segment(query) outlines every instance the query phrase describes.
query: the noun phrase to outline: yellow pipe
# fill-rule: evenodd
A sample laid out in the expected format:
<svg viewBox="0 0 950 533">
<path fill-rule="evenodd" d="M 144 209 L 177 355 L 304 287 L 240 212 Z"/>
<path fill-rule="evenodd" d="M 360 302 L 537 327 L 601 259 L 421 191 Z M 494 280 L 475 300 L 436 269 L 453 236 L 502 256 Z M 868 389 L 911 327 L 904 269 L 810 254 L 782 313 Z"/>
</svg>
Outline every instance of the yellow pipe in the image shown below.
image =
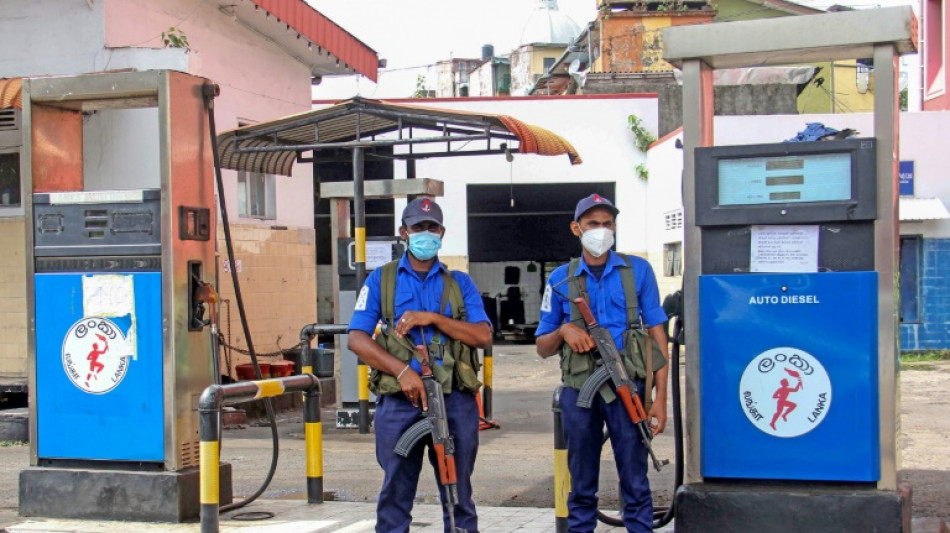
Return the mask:
<svg viewBox="0 0 950 533">
<path fill-rule="evenodd" d="M 219 441 L 201 441 L 199 450 L 200 456 L 200 503 L 204 505 L 219 505 Z"/>
<path fill-rule="evenodd" d="M 370 369 L 365 365 L 357 365 L 358 379 L 358 400 L 363 401 L 369 401 L 369 386 L 368 384 L 369 378 L 368 374 Z"/>
<path fill-rule="evenodd" d="M 314 422 L 305 424 L 306 462 L 306 476 L 312 478 L 323 477 L 323 461 L 322 438 L 322 422 Z"/>
</svg>

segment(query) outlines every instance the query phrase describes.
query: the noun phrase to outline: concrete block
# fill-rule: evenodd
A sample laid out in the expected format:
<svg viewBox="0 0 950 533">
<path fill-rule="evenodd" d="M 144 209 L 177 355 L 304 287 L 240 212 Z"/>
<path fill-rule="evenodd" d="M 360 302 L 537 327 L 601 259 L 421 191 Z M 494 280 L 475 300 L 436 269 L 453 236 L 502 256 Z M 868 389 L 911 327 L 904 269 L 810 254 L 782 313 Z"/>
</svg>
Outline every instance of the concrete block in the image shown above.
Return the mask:
<svg viewBox="0 0 950 533">
<path fill-rule="evenodd" d="M 792 531 L 815 533 L 910 533 L 911 491 L 908 485 L 897 491 L 881 491 L 874 488 L 850 488 L 837 486 L 769 485 L 748 483 L 738 484 L 687 484 L 676 491 L 675 497 L 676 513 L 674 530 L 678 533 L 704 533 L 714 531 L 718 533 L 785 533 Z"/>
<path fill-rule="evenodd" d="M 152 472 L 120 470 L 30 467 L 21 471 L 19 481 L 19 515 L 27 517 L 116 520 L 150 522 L 182 522 L 198 517 L 200 508 L 198 467 L 176 472 Z M 220 468 L 219 500 L 222 506 L 232 501 L 231 464 L 223 463 Z"/>
<path fill-rule="evenodd" d="M 14 408 L 0 411 L 0 441 L 7 441 L 28 442 L 29 438 L 29 417 L 28 408 Z"/>
</svg>

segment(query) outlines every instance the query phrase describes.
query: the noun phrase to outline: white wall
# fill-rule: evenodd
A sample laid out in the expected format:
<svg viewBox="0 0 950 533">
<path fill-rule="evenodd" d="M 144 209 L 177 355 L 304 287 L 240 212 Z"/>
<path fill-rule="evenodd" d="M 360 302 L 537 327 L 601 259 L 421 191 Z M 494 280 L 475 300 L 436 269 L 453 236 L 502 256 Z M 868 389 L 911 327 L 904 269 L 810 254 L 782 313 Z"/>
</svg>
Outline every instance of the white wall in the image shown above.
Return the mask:
<svg viewBox="0 0 950 533">
<path fill-rule="evenodd" d="M 466 199 L 467 184 L 520 184 L 547 183 L 616 182 L 616 196 L 614 200 L 620 211 L 617 250 L 639 254 L 646 251 L 647 239 L 646 184 L 636 176 L 635 167 L 646 159 L 634 146 L 634 137 L 627 127 L 627 115 L 636 114 L 651 131 L 657 131 L 657 98 L 632 95 L 611 95 L 607 97 L 569 97 L 426 100 L 426 106 L 508 115 L 527 123 L 548 129 L 568 140 L 583 158 L 583 164 L 571 166 L 566 155 L 548 157 L 529 154 L 514 154 L 514 162 L 509 164 L 502 155 L 437 158 L 417 161 L 416 177 L 444 180 L 446 193 L 438 201 L 443 207 L 448 234 L 441 254 L 448 256 L 468 256 Z M 396 179 L 405 178 L 405 164 L 397 161 L 395 171 Z M 397 215 L 405 207 L 405 200 L 397 200 L 395 208 Z"/>
</svg>

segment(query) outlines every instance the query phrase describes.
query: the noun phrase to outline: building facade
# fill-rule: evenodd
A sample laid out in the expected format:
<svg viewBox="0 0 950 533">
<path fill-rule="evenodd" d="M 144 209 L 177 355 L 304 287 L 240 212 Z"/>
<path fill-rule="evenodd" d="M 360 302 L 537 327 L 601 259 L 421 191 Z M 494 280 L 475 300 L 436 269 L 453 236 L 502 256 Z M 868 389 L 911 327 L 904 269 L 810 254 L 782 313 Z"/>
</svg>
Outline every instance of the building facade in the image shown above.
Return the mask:
<svg viewBox="0 0 950 533">
<path fill-rule="evenodd" d="M 0 9 L 0 73 L 8 77 L 66 75 L 120 69 L 170 69 L 208 78 L 222 87 L 215 108 L 218 131 L 311 109 L 311 83 L 326 74 L 357 72 L 376 79 L 377 53 L 300 0 L 113 0 L 91 1 L 59 0 L 6 0 Z M 316 320 L 316 277 L 312 182 L 307 168 L 289 178 L 224 171 L 225 196 L 230 212 L 237 262 L 255 346 L 261 353 L 295 345 L 301 327 Z M 0 203 L 0 234 L 8 251 L 0 261 L 0 315 L 4 318 L 0 333 L 0 382 L 26 379 L 26 336 L 23 203 L 31 193 L 9 183 L 8 166 L 13 165 L 17 134 L 0 133 Z M 91 189 L 102 172 L 128 175 L 131 189 L 158 175 L 158 159 L 136 157 L 153 149 L 157 155 L 157 117 L 124 110 L 91 114 L 84 120 L 84 176 Z M 232 303 L 221 330 L 231 332 L 231 343 L 242 348 L 247 345 L 239 326 L 230 279 L 224 274 L 232 265 L 218 264 L 221 296 Z M 16 125 L 17 112 L 8 110 L 0 118 L 0 131 Z M 231 366 L 241 362 L 237 355 Z"/>
</svg>

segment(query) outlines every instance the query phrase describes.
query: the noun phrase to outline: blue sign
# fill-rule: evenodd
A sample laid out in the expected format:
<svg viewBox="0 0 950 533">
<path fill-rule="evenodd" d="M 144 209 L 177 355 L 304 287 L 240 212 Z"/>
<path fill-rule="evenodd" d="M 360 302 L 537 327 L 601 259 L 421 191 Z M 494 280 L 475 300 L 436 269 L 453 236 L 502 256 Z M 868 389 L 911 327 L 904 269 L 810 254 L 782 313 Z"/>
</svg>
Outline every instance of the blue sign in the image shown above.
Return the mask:
<svg viewBox="0 0 950 533">
<path fill-rule="evenodd" d="M 914 161 L 899 161 L 899 195 L 904 196 L 914 196 Z"/>
<path fill-rule="evenodd" d="M 702 476 L 713 478 L 872 482 L 880 478 L 877 348 L 877 272 L 849 272 L 844 273 L 701 275 L 699 281 L 700 331 L 701 347 L 700 380 Z"/>
<path fill-rule="evenodd" d="M 102 277 L 122 280 L 129 291 L 123 295 L 113 295 L 106 303 L 114 307 L 132 306 L 127 314 L 96 311 L 85 313 L 84 278 L 95 278 L 81 273 L 41 273 L 35 275 L 36 325 L 36 354 L 38 454 L 41 458 L 139 461 L 165 461 L 164 445 L 163 362 L 161 274 L 157 272 L 111 273 Z"/>
</svg>

